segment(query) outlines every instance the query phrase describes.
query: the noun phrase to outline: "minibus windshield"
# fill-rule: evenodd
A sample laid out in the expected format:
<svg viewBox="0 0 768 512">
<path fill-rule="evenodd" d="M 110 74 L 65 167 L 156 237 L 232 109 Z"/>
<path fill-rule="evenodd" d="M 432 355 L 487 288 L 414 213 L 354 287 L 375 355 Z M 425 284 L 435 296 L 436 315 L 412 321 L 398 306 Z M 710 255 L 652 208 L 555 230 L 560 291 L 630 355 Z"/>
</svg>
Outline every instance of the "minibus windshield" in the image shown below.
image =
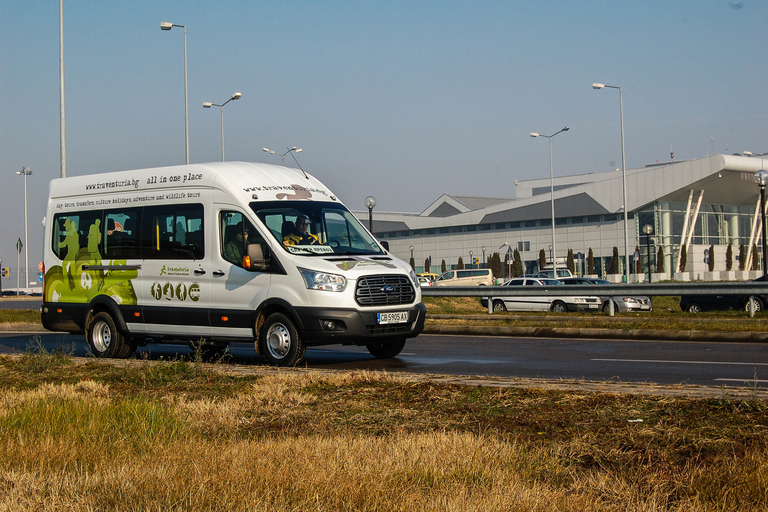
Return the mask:
<svg viewBox="0 0 768 512">
<path fill-rule="evenodd" d="M 249 205 L 275 239 L 279 241 L 286 251 L 294 254 L 315 255 L 341 254 L 346 255 L 376 255 L 385 253 L 374 238 L 367 232 L 358 219 L 341 204 L 329 202 L 301 201 L 270 201 L 266 202 L 253 202 Z"/>
</svg>

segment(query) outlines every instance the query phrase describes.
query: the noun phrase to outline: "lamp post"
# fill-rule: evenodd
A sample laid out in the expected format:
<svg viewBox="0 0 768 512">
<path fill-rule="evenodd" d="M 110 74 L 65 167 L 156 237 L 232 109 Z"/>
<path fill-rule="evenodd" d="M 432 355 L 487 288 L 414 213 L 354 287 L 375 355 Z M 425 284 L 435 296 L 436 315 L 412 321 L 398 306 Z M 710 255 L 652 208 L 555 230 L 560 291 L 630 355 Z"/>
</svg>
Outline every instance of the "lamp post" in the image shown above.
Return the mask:
<svg viewBox="0 0 768 512">
<path fill-rule="evenodd" d="M 765 250 L 768 246 L 766 243 L 766 230 L 765 207 L 765 187 L 768 182 L 768 171 L 764 170 L 760 170 L 755 173 L 754 180 L 760 186 L 761 210 L 762 236 L 762 254 L 763 276 L 763 280 L 766 280 L 766 273 L 768 270 L 768 255 Z"/>
<path fill-rule="evenodd" d="M 32 172 L 29 167 L 23 167 L 21 171 L 17 171 L 16 174 L 24 176 L 24 219 L 25 241 L 24 240 L 25 248 L 25 289 L 28 285 L 28 226 L 27 203 L 27 176 L 32 175 Z M 18 283 L 17 285 L 17 295 L 18 293 Z"/>
<path fill-rule="evenodd" d="M 371 196 L 367 196 L 364 201 L 364 203 L 369 212 L 369 231 L 373 234 L 372 222 L 373 224 L 372 212 L 377 203 L 375 197 Z"/>
<path fill-rule="evenodd" d="M 622 178 L 622 195 L 624 214 L 625 269 L 624 274 L 624 279 L 628 284 L 629 254 L 628 231 L 628 209 L 627 200 L 626 177 L 625 149 L 624 134 L 623 101 L 622 90 L 620 86 L 615 86 L 598 83 L 593 83 L 593 89 L 597 89 L 610 88 L 619 90 L 620 100 L 620 124 L 621 130 Z"/>
<path fill-rule="evenodd" d="M 486 248 L 487 247 L 483 246 L 481 248 L 483 255 L 483 265 L 484 263 L 487 267 L 486 256 Z"/>
<path fill-rule="evenodd" d="M 552 233 L 552 258 L 553 270 L 556 276 L 556 264 L 555 260 L 556 256 L 555 225 L 554 191 L 553 167 L 552 162 L 552 138 L 562 132 L 569 130 L 569 126 L 565 126 L 565 127 L 551 135 L 547 136 L 536 132 L 531 132 L 530 136 L 535 138 L 538 137 L 546 137 L 549 141 L 550 165 L 550 186 Z"/>
<path fill-rule="evenodd" d="M 213 106 L 220 107 L 221 115 L 221 147 L 222 161 L 225 161 L 224 140 L 224 129 L 223 108 L 226 104 L 233 100 L 237 100 L 241 98 L 242 94 L 240 92 L 236 92 L 225 102 L 222 104 L 214 104 L 210 102 L 203 102 L 203 108 L 209 108 Z"/>
<path fill-rule="evenodd" d="M 284 165 L 284 156 L 292 152 L 298 153 L 302 152 L 302 149 L 295 146 L 291 148 L 290 148 L 285 152 L 281 154 L 281 165 L 285 166 Z M 262 150 L 270 154 L 279 154 L 274 151 L 267 148 L 263 148 Z"/>
<path fill-rule="evenodd" d="M 168 22 L 161 22 L 161 30 L 165 31 L 169 31 L 174 27 L 183 28 L 184 40 L 184 84 L 185 106 L 185 142 L 186 164 L 190 164 L 189 151 L 189 126 L 188 103 L 187 56 L 187 47 L 186 26 L 175 24 Z"/>
<path fill-rule="evenodd" d="M 508 276 L 510 278 L 512 278 L 512 259 L 510 255 L 511 253 L 511 247 L 508 242 L 509 241 L 506 241 L 498 248 L 501 249 L 505 247 L 507 248 L 506 253 L 507 258 Z"/>
<path fill-rule="evenodd" d="M 650 283 L 652 282 L 651 277 L 651 264 L 650 241 L 650 237 L 653 232 L 653 228 L 649 223 L 643 226 L 642 230 L 646 237 L 647 252 L 648 264 L 648 282 Z"/>
</svg>

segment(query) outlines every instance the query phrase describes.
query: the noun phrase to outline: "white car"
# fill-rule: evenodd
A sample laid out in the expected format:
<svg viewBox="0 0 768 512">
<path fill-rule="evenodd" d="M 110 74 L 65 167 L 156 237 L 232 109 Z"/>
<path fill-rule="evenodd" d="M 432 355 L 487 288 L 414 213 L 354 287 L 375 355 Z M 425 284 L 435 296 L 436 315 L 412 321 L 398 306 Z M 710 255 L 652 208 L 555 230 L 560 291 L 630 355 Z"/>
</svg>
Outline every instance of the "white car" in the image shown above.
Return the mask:
<svg viewBox="0 0 768 512">
<path fill-rule="evenodd" d="M 540 295 L 516 296 L 495 297 L 491 298 L 494 312 L 513 311 L 550 311 L 558 313 L 569 311 L 599 311 L 601 304 L 600 298 L 596 296 L 554 296 L 544 294 Z M 524 277 L 511 279 L 501 286 L 563 286 L 562 282 L 554 279 Z M 485 303 L 487 307 L 487 298 Z"/>
<path fill-rule="evenodd" d="M 427 277 L 423 276 L 419 276 L 417 277 L 419 284 L 421 287 L 432 286 L 433 282 Z"/>
</svg>

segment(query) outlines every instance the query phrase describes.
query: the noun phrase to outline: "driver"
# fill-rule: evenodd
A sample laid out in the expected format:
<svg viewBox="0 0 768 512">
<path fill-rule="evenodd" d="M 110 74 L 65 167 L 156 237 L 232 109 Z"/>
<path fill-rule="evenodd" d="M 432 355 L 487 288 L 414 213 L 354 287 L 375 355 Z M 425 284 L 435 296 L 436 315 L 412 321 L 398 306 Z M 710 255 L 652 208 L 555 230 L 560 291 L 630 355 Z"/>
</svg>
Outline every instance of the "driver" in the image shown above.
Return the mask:
<svg viewBox="0 0 768 512">
<path fill-rule="evenodd" d="M 295 226 L 289 234 L 285 236 L 283 242 L 285 246 L 300 245 L 315 245 L 320 244 L 319 240 L 317 236 L 308 232 L 309 226 L 308 219 L 306 215 L 301 215 L 296 219 Z"/>
</svg>

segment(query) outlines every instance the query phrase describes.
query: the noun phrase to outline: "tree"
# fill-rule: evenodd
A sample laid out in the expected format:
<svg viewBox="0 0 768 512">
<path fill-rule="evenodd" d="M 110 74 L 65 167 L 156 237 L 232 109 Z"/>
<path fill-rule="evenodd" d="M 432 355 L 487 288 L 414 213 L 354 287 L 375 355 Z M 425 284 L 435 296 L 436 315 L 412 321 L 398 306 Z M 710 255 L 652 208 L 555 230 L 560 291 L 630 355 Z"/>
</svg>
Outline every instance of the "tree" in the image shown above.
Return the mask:
<svg viewBox="0 0 768 512">
<path fill-rule="evenodd" d="M 591 274 L 596 275 L 597 273 L 595 267 L 595 262 L 594 257 L 593 250 L 591 247 L 588 249 L 587 264 L 587 274 Z"/>
<path fill-rule="evenodd" d="M 464 265 L 463 258 L 460 256 L 458 260 L 457 270 L 458 269 L 464 269 L 465 267 Z"/>
<path fill-rule="evenodd" d="M 446 272 L 447 268 L 447 266 L 445 261 L 444 258 L 441 262 L 441 273 L 442 273 Z"/>
<path fill-rule="evenodd" d="M 732 246 L 733 245 L 729 244 L 726 251 L 726 271 L 731 271 L 733 266 L 733 253 Z"/>
<path fill-rule="evenodd" d="M 757 246 L 758 245 L 754 244 L 753 243 L 752 260 L 751 270 L 758 270 L 758 264 L 759 258 Z"/>
<path fill-rule="evenodd" d="M 738 267 L 740 271 L 744 271 L 745 270 L 746 258 L 746 249 L 744 244 L 740 244 L 739 249 L 739 253 L 738 260 L 739 258 L 739 263 Z"/>
<path fill-rule="evenodd" d="M 523 276 L 525 272 L 519 251 L 515 248 L 513 257 L 514 259 L 514 270 L 516 276 Z"/>
<path fill-rule="evenodd" d="M 715 254 L 714 247 L 712 244 L 709 249 L 708 264 L 708 268 L 710 272 L 714 271 L 715 263 Z"/>
<path fill-rule="evenodd" d="M 567 256 L 567 267 L 569 271 L 573 274 L 575 274 L 575 270 L 574 253 L 572 249 L 568 249 Z"/>
<path fill-rule="evenodd" d="M 642 272 L 641 258 L 639 257 L 638 257 L 635 262 L 635 273 L 637 274 L 641 274 Z M 640 255 L 640 250 L 639 246 L 636 246 L 635 253 L 636 254 Z"/>
<path fill-rule="evenodd" d="M 426 273 L 430 273 L 430 262 L 429 258 L 426 258 L 424 264 L 424 272 Z"/>
<path fill-rule="evenodd" d="M 663 273 L 665 272 L 664 267 L 664 255 L 663 246 L 659 246 L 658 252 L 657 255 L 656 265 L 657 273 Z"/>
<path fill-rule="evenodd" d="M 503 276 L 503 270 L 500 255 L 497 251 L 491 256 L 491 266 L 493 274 L 497 279 Z"/>
<path fill-rule="evenodd" d="M 681 272 L 685 272 L 687 264 L 687 247 L 684 243 L 681 248 L 679 266 L 679 271 Z"/>
<path fill-rule="evenodd" d="M 613 247 L 613 253 L 611 263 L 611 271 L 610 273 L 614 274 L 618 274 L 620 273 L 619 264 L 619 251 L 617 247 Z"/>
<path fill-rule="evenodd" d="M 510 268 L 510 264 L 509 251 L 507 251 L 506 255 L 505 253 L 503 272 L 505 277 L 512 277 L 512 272 Z"/>
<path fill-rule="evenodd" d="M 546 253 L 544 249 L 541 249 L 539 253 L 539 270 L 543 269 L 546 265 Z"/>
</svg>

